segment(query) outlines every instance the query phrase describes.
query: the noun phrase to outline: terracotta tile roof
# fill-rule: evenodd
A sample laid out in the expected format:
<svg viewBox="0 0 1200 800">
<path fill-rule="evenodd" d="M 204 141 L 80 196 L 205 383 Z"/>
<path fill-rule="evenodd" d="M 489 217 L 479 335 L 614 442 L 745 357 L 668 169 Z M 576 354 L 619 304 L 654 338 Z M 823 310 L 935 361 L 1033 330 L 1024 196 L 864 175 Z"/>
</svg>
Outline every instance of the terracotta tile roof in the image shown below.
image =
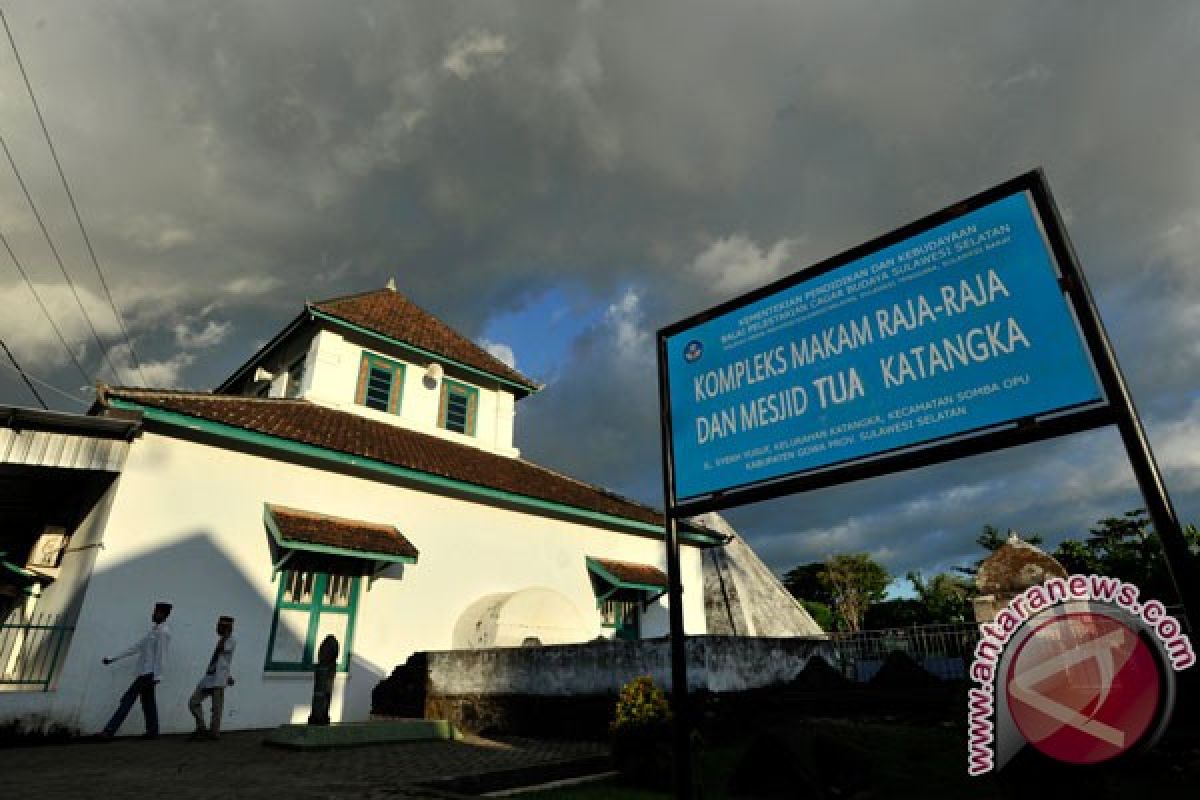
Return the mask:
<svg viewBox="0 0 1200 800">
<path fill-rule="evenodd" d="M 623 583 L 633 583 L 666 588 L 668 584 L 668 579 L 664 572 L 654 566 L 643 564 L 591 557 L 592 561 Z"/>
<path fill-rule="evenodd" d="M 296 399 L 271 399 L 206 393 L 110 387 L 100 384 L 97 401 L 99 408 L 107 408 L 115 398 L 339 452 L 509 493 L 654 525 L 664 524 L 661 512 L 522 459 L 502 456 L 423 433 Z M 706 529 L 686 523 L 683 527 L 712 536 Z"/>
<path fill-rule="evenodd" d="M 418 558 L 418 551 L 395 527 L 331 516 L 274 505 L 267 506 L 283 540 L 328 546 L 357 551 L 407 557 L 414 559 Z"/>
<path fill-rule="evenodd" d="M 418 306 L 399 292 L 387 288 L 313 303 L 311 308 L 394 339 L 399 340 L 525 387 L 531 391 L 540 390 L 540 385 L 513 369 Z"/>
</svg>

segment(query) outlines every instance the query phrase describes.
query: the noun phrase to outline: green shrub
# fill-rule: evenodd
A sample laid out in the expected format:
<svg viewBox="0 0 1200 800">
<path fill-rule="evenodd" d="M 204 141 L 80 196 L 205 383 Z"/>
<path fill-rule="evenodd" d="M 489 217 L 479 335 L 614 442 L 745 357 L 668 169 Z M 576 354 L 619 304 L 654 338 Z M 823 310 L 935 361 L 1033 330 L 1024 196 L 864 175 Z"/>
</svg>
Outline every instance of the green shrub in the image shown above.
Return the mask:
<svg viewBox="0 0 1200 800">
<path fill-rule="evenodd" d="M 642 676 L 632 680 L 622 687 L 616 704 L 614 718 L 610 726 L 612 737 L 612 755 L 615 767 L 632 783 L 653 788 L 664 788 L 670 785 L 671 767 L 671 712 L 665 695 L 649 676 Z"/>
<path fill-rule="evenodd" d="M 616 733 L 622 730 L 667 722 L 671 721 L 671 713 L 665 693 L 655 685 L 650 676 L 640 676 L 630 681 L 622 687 L 617 701 L 614 720 L 610 726 L 610 730 Z"/>
</svg>

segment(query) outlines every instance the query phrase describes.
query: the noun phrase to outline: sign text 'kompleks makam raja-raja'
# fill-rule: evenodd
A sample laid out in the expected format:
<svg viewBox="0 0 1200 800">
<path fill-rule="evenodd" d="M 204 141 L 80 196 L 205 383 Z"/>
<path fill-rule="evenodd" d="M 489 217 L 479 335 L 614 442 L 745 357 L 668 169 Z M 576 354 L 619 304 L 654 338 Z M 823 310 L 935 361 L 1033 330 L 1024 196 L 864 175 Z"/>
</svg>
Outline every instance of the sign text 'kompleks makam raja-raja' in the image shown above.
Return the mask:
<svg viewBox="0 0 1200 800">
<path fill-rule="evenodd" d="M 671 334 L 666 340 L 676 497 L 695 497 L 941 440 L 1016 420 L 1094 403 L 1103 396 L 1067 303 L 1029 192 L 1020 191 L 891 245 Z"/>
</svg>

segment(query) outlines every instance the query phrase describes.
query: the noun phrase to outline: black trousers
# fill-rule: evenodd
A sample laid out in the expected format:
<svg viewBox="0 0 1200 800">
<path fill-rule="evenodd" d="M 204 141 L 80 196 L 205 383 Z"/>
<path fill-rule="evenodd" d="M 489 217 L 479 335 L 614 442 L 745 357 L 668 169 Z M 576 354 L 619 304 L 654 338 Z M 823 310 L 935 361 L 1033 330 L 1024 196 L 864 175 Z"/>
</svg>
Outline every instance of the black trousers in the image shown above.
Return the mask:
<svg viewBox="0 0 1200 800">
<path fill-rule="evenodd" d="M 117 709 L 103 731 L 110 736 L 115 734 L 132 708 L 134 701 L 140 699 L 145 720 L 146 734 L 151 735 L 158 735 L 159 728 L 155 692 L 155 682 L 152 674 L 146 674 L 137 677 L 123 695 Z"/>
</svg>

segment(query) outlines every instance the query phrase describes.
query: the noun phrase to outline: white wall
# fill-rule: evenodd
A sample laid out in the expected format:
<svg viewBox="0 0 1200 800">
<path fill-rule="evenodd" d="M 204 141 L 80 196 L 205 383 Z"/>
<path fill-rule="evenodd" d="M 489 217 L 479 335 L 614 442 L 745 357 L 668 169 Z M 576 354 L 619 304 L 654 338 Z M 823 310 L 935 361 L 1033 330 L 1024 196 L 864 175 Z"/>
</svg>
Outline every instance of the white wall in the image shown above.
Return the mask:
<svg viewBox="0 0 1200 800">
<path fill-rule="evenodd" d="M 351 671 L 338 679 L 331 715 L 336 720 L 363 720 L 369 714 L 371 689 L 414 651 L 450 649 L 455 622 L 466 608 L 482 596 L 542 585 L 567 597 L 594 626 L 590 636 L 611 635 L 601 625 L 585 563 L 588 555 L 664 566 L 665 553 L 661 540 L 619 533 L 300 466 L 147 433 L 134 444 L 122 478 L 58 691 L 44 701 L 55 715 L 88 731 L 100 728 L 133 676 L 132 658 L 104 668 L 99 661 L 143 635 L 155 600 L 173 601 L 173 642 L 158 700 L 164 733 L 190 730 L 192 722 L 185 705 L 212 652 L 214 619 L 222 613 L 234 616 L 238 645 L 233 672 L 239 683 L 226 693 L 226 728 L 259 728 L 307 718 L 312 679 L 306 675 L 265 673 L 264 664 L 278 584 L 272 581 L 268 539 L 261 519 L 265 502 L 396 526 L 421 551 L 418 564 L 393 567 L 360 595 Z M 705 633 L 700 550 L 683 547 L 685 627 L 690 635 Z M 663 598 L 643 617 L 643 636 L 665 635 L 669 626 Z M 140 711 L 135 708 L 123 731 L 141 732 Z M 0 697 L 0 719 L 7 711 Z"/>
<path fill-rule="evenodd" d="M 316 335 L 305 378 L 304 398 L 312 402 L 391 424 L 397 424 L 464 444 L 515 457 L 519 453 L 513 446 L 514 397 L 511 393 L 468 373 L 459 374 L 452 366 L 446 370 L 447 376 L 458 382 L 478 389 L 475 432 L 473 436 L 448 431 L 437 426 L 440 407 L 441 383 L 425 382 L 427 362 L 410 361 L 387 352 L 363 347 L 347 340 L 336 332 L 324 330 Z M 354 403 L 362 355 L 365 351 L 406 365 L 398 415 L 370 409 Z"/>
<path fill-rule="evenodd" d="M 260 365 L 275 376 L 270 382 L 267 396 L 274 398 L 286 398 L 288 391 L 288 368 L 300 357 L 306 357 L 305 371 L 301 379 L 302 391 L 309 387 L 311 367 L 316 342 L 314 337 L 307 334 L 292 338 L 279 348 L 275 349 Z M 248 382 L 246 386 L 246 393 L 251 394 L 262 385 Z M 253 368 L 249 374 L 252 379 L 254 372 Z M 294 397 L 296 392 L 292 391 Z"/>
</svg>

